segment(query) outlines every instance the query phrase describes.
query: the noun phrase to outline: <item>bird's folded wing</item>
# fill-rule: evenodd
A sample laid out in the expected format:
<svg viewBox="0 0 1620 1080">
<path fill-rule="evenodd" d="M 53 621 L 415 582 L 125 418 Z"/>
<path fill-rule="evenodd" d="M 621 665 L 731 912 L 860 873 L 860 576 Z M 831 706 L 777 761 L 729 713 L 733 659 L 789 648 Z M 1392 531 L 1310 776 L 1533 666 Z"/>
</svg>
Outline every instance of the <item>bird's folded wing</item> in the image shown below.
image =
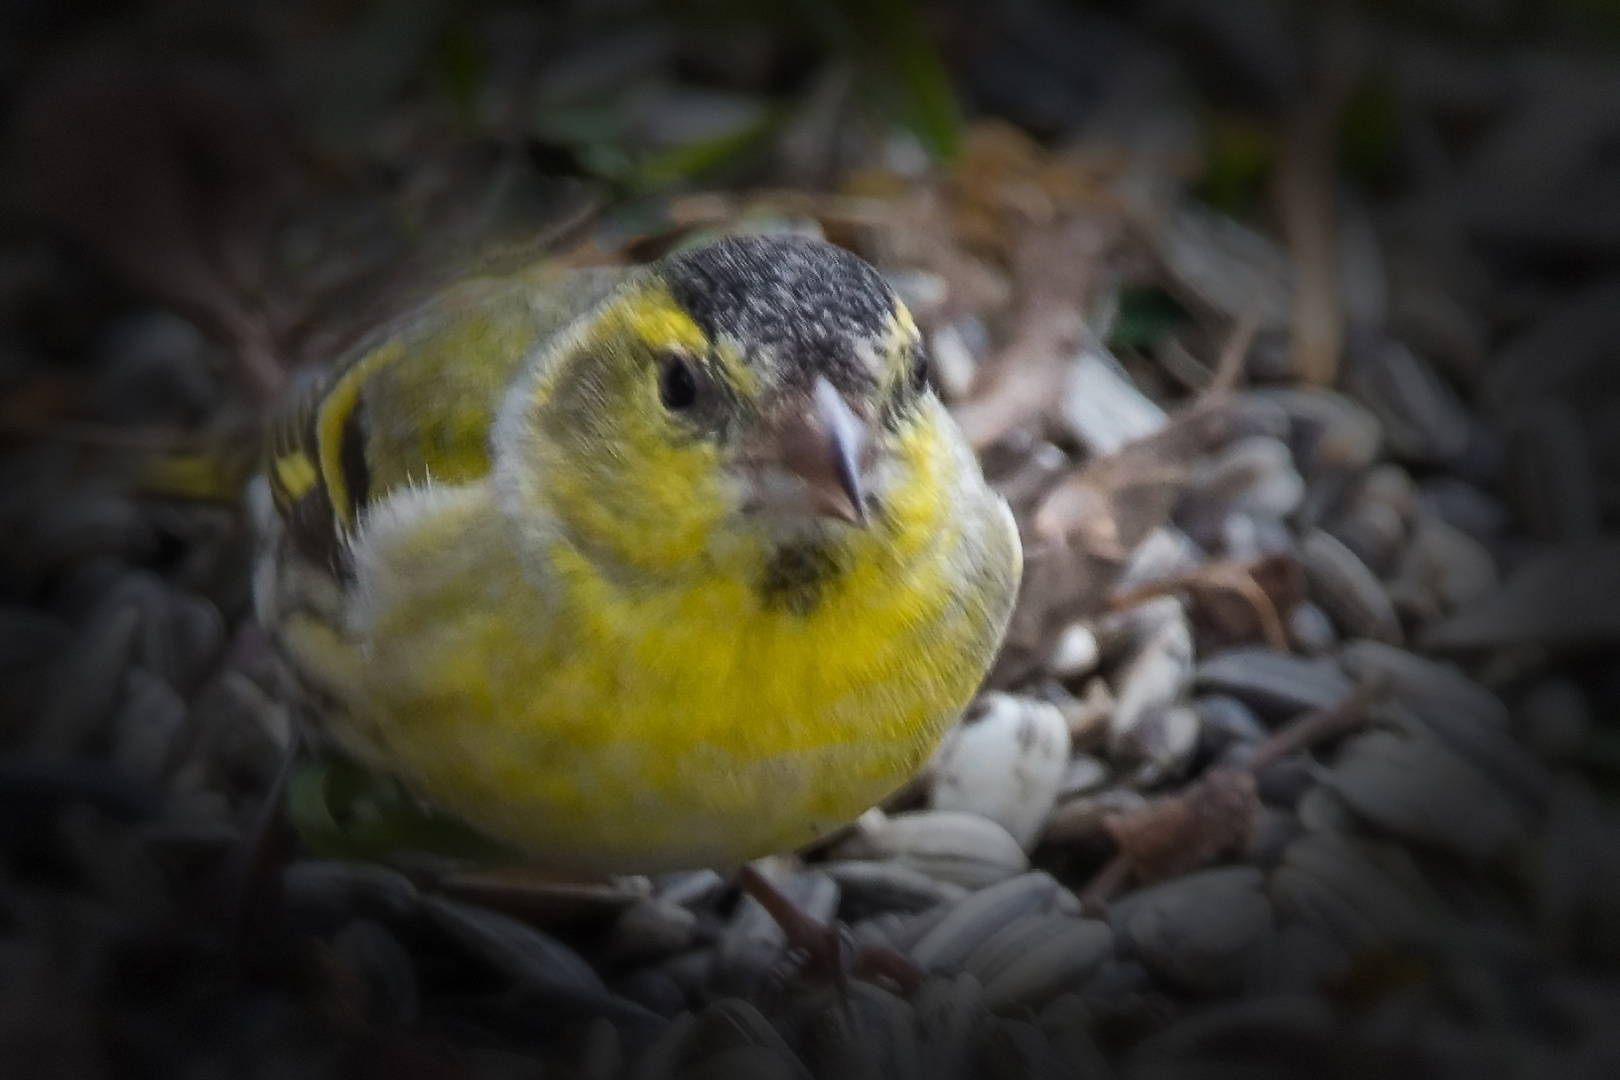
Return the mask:
<svg viewBox="0 0 1620 1080">
<path fill-rule="evenodd" d="M 500 402 L 518 369 L 540 354 L 551 336 L 601 299 L 625 273 L 618 269 L 575 271 L 539 268 L 515 277 L 474 279 L 455 286 L 375 332 L 348 356 L 290 396 L 268 429 L 265 470 L 290 541 L 307 558 L 342 574 L 345 544 L 368 507 L 409 485 L 466 483 L 486 475 L 490 467 L 489 431 Z"/>
</svg>

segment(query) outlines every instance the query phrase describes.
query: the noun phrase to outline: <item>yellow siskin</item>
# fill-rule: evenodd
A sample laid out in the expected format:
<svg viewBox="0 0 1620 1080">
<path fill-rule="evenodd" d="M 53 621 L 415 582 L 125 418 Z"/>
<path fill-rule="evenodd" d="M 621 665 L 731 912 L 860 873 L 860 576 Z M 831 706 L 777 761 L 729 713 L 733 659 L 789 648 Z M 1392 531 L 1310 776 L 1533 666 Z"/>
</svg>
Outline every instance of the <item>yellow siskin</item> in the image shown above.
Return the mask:
<svg viewBox="0 0 1620 1080">
<path fill-rule="evenodd" d="M 254 582 L 257 607 L 326 738 L 435 806 L 544 861 L 610 873 L 721 866 L 804 845 L 845 824 L 909 779 L 972 696 L 993 659 L 1014 602 L 1022 560 L 1009 508 L 985 484 L 972 451 L 926 382 L 924 346 L 908 312 L 876 270 L 843 249 L 799 236 L 726 238 L 635 270 L 548 270 L 462 283 L 387 328 L 283 412 L 265 466 L 276 507 Z"/>
</svg>

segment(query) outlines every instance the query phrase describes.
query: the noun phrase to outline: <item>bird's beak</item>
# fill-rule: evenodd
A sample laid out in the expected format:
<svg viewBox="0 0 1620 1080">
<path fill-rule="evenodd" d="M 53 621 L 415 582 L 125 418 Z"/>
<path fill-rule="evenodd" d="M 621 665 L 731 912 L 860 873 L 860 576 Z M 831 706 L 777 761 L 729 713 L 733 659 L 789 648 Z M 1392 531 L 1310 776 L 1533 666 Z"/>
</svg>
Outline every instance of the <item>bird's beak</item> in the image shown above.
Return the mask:
<svg viewBox="0 0 1620 1080">
<path fill-rule="evenodd" d="M 860 467 L 868 439 L 866 428 L 841 395 L 825 377 L 818 377 L 808 399 L 780 422 L 777 429 L 782 467 L 802 480 L 809 492 L 811 509 L 817 514 L 860 526 L 867 524 Z"/>
</svg>

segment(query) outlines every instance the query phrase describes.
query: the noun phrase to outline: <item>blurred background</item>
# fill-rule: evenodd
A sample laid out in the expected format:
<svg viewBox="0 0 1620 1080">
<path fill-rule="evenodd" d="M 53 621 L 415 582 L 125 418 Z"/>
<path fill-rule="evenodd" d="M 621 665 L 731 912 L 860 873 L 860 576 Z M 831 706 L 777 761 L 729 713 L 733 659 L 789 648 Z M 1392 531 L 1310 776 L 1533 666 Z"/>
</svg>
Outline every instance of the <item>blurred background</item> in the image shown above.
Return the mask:
<svg viewBox="0 0 1620 1080">
<path fill-rule="evenodd" d="M 1605 0 L 930 2 L 926 0 L 129 3 L 6 0 L 0 27 L 0 1074 L 36 1077 L 1201 1076 L 1620 1075 L 1620 543 L 1620 6 Z M 714 870 L 597 883 L 486 864 L 466 841 L 330 762 L 295 773 L 284 836 L 253 837 L 296 722 L 249 610 L 253 533 L 242 499 L 264 410 L 372 327 L 455 278 L 553 259 L 575 265 L 642 262 L 693 238 L 736 229 L 809 231 L 856 250 L 887 274 L 926 332 L 933 380 L 1017 514 L 1027 556 L 1024 594 L 990 686 L 916 782 L 838 837 L 765 866 L 805 908 L 942 971 L 912 999 L 857 982 L 846 1012 L 822 983 L 785 974 L 782 935 Z"/>
</svg>

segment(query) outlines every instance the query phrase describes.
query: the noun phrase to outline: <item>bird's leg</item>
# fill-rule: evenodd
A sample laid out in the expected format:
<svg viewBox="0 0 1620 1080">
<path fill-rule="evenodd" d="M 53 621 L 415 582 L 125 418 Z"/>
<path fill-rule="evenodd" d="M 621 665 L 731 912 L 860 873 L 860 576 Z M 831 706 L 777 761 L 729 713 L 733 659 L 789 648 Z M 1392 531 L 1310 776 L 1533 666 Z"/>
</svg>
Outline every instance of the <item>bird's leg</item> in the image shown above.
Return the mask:
<svg viewBox="0 0 1620 1080">
<path fill-rule="evenodd" d="M 883 976 L 898 984 L 908 995 L 922 982 L 923 972 L 909 959 L 893 949 L 879 945 L 860 945 L 846 927 L 838 922 L 824 923 L 805 912 L 766 877 L 751 865 L 744 865 L 738 873 L 738 884 L 742 891 L 756 900 L 785 933 L 789 947 L 798 950 L 807 958 L 807 968 L 824 972 L 832 978 L 841 1000 L 846 999 L 847 980 L 851 975 Z"/>
</svg>

